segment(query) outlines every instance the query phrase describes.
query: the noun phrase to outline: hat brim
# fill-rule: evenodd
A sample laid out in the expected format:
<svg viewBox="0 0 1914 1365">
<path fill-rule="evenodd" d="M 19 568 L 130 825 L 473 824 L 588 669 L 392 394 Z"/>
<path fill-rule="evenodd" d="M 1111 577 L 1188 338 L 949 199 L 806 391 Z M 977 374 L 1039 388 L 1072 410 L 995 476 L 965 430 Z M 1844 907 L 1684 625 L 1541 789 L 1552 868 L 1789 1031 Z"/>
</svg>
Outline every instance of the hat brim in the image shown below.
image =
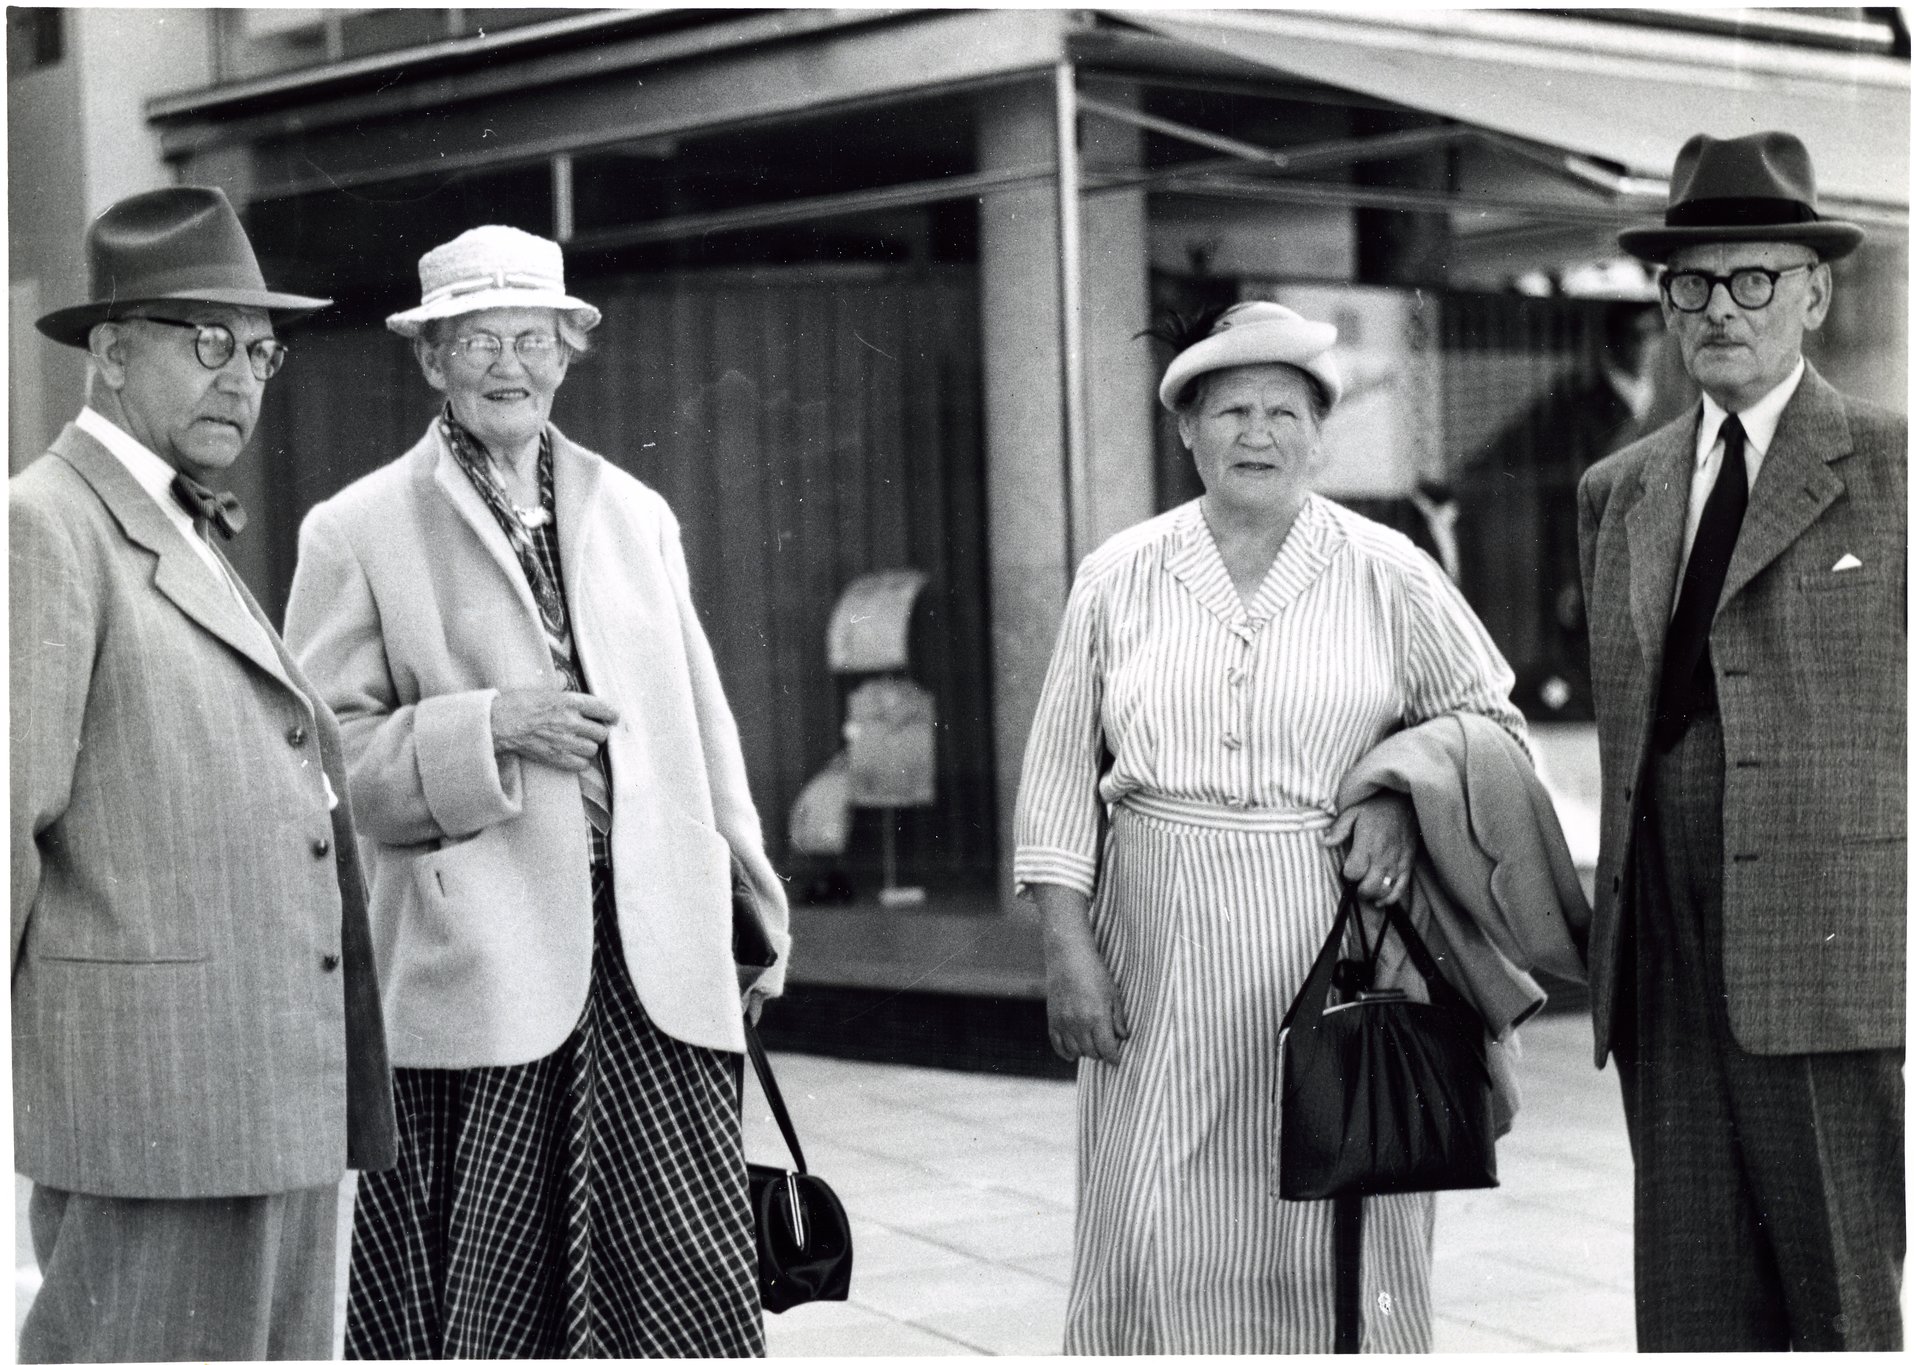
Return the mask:
<svg viewBox="0 0 1914 1365">
<path fill-rule="evenodd" d="M 1682 247 L 1712 243 L 1757 242 L 1799 243 L 1814 248 L 1825 262 L 1849 255 L 1865 238 L 1865 232 L 1857 225 L 1839 220 L 1797 224 L 1787 224 L 1675 227 L 1644 227 L 1623 230 L 1617 237 L 1621 248 L 1640 259 L 1661 264 Z"/>
<path fill-rule="evenodd" d="M 1239 366 L 1263 364 L 1287 364 L 1308 372 L 1325 387 L 1331 409 L 1339 400 L 1343 389 L 1339 372 L 1328 351 L 1338 337 L 1335 325 L 1299 318 L 1242 324 L 1221 329 L 1179 353 L 1169 364 L 1159 385 L 1159 400 L 1165 408 L 1175 410 L 1179 396 L 1191 381 L 1206 373 Z"/>
<path fill-rule="evenodd" d="M 127 299 L 96 301 L 55 310 L 37 319 L 35 326 L 42 334 L 59 343 L 85 349 L 91 329 L 97 324 L 125 317 L 135 309 L 157 303 L 205 303 L 259 309 L 272 314 L 299 315 L 330 306 L 332 299 L 260 290 L 209 287 L 201 289 Z"/>
<path fill-rule="evenodd" d="M 588 332 L 602 321 L 601 310 L 585 301 L 559 291 L 506 287 L 485 289 L 451 296 L 391 315 L 385 320 L 388 329 L 406 338 L 417 338 L 428 322 L 495 308 L 546 308 L 571 314 L 575 323 Z"/>
</svg>

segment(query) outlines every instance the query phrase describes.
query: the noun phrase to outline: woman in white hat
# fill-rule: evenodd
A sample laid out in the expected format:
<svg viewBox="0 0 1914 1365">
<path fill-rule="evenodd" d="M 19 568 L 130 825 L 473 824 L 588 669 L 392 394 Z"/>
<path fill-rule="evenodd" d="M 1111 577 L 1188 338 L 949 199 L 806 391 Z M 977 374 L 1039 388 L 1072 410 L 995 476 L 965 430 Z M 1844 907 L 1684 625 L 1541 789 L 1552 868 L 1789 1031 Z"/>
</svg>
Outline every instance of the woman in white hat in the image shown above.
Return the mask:
<svg viewBox="0 0 1914 1365">
<path fill-rule="evenodd" d="M 358 1186 L 345 1349 L 349 1358 L 734 1356 L 763 1353 L 763 1336 L 738 1108 L 743 1011 L 781 989 L 787 906 L 764 851 L 735 727 L 691 598 L 677 521 L 657 494 L 551 425 L 552 402 L 601 313 L 566 292 L 559 246 L 511 227 L 471 229 L 421 258 L 422 303 L 389 318 L 445 404 L 412 450 L 314 508 L 303 526 L 285 638 L 342 723 L 383 989 L 401 1137 L 399 1166 Z M 741 991 L 732 953 L 734 876 L 753 898 L 781 963 Z"/>
<path fill-rule="evenodd" d="M 1026 752 L 1017 820 L 1016 880 L 1043 915 L 1051 1040 L 1061 1056 L 1079 1059 L 1078 1215 L 1065 1350 L 1086 1353 L 1329 1352 L 1334 1327 L 1330 1205 L 1276 1199 L 1273 1104 L 1279 1024 L 1335 917 L 1345 878 L 1370 902 L 1401 901 L 1418 848 L 1407 800 L 1388 792 L 1335 812 L 1338 783 L 1389 732 L 1447 712 L 1476 712 L 1522 736 L 1507 666 L 1444 573 L 1405 539 L 1310 492 L 1323 460 L 1322 423 L 1341 395 L 1332 328 L 1271 302 L 1245 302 L 1185 330 L 1159 389 L 1206 490 L 1202 498 L 1117 534 L 1079 568 Z M 1429 1350 L 1433 1196 L 1407 1195 L 1364 1201 L 1364 1349 Z"/>
</svg>

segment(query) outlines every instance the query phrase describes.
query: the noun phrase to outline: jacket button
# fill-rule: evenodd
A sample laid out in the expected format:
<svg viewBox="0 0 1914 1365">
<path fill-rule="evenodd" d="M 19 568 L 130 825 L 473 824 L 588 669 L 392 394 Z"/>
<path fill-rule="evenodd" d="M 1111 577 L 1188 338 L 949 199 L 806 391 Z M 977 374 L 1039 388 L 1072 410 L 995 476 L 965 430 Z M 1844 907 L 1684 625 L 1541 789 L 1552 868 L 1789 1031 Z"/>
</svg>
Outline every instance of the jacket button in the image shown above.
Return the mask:
<svg viewBox="0 0 1914 1365">
<path fill-rule="evenodd" d="M 306 742 L 307 732 L 302 725 L 296 723 L 286 732 L 286 740 L 291 747 L 300 747 Z"/>
<path fill-rule="evenodd" d="M 314 840 L 312 846 L 313 855 L 317 858 L 323 858 L 330 852 L 331 848 L 330 840 L 324 836 Z"/>
<path fill-rule="evenodd" d="M 341 963 L 341 955 L 334 953 L 327 953 L 322 956 L 321 961 L 322 971 L 331 972 L 337 970 Z"/>
</svg>

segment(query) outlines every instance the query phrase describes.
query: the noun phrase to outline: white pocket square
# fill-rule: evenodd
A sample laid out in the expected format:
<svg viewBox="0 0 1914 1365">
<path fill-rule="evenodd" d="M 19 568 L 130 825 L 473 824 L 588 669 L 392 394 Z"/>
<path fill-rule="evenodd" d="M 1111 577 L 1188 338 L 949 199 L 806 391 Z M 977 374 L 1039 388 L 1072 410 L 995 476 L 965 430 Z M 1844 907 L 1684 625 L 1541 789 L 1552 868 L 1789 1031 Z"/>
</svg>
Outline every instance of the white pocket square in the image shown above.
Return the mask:
<svg viewBox="0 0 1914 1365">
<path fill-rule="evenodd" d="M 1843 555 L 1832 567 L 1831 572 L 1837 573 L 1860 568 L 1862 561 L 1852 554 L 1848 553 Z"/>
</svg>

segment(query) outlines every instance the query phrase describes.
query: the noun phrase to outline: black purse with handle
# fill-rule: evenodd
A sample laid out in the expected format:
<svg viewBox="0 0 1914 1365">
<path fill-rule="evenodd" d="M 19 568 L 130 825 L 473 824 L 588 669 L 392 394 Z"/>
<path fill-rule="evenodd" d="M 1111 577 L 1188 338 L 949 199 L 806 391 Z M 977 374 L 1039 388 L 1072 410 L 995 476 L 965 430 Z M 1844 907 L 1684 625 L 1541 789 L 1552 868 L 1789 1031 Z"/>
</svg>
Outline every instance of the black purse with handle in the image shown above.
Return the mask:
<svg viewBox="0 0 1914 1365">
<path fill-rule="evenodd" d="M 809 1173 L 795 1131 L 755 1027 L 746 1019 L 745 1032 L 750 1061 L 797 1169 L 748 1163 L 749 1194 L 755 1226 L 760 1294 L 765 1309 L 776 1314 L 804 1302 L 847 1299 L 853 1264 L 850 1224 L 842 1204 L 826 1182 Z"/>
<path fill-rule="evenodd" d="M 1308 976 L 1283 1019 L 1280 1035 L 1280 1195 L 1287 1200 L 1331 1200 L 1335 1353 L 1358 1353 L 1361 1348 L 1360 1262 L 1363 1196 L 1496 1186 L 1495 1137 L 1483 1021 L 1446 979 L 1403 910 L 1385 905 L 1385 923 L 1373 947 L 1367 942 L 1353 888 L 1345 886 L 1341 907 Z M 1414 1001 L 1401 990 L 1374 988 L 1374 973 L 1384 937 L 1393 926 L 1429 989 L 1429 1002 Z M 1358 959 L 1341 959 L 1346 929 L 1353 923 L 1362 952 Z"/>
<path fill-rule="evenodd" d="M 1384 926 L 1373 947 L 1365 940 L 1353 890 L 1346 889 L 1338 915 L 1309 974 L 1283 1020 L 1281 1036 L 1280 1194 L 1292 1201 L 1496 1186 L 1493 1116 L 1483 1020 L 1440 972 L 1433 956 L 1400 906 L 1386 905 Z M 1401 938 L 1410 960 L 1427 982 L 1430 999 L 1421 1003 L 1399 990 L 1373 989 L 1374 962 L 1391 927 Z M 1354 923 L 1363 956 L 1340 962 L 1346 926 Z M 1331 1004 L 1333 986 L 1342 998 Z"/>
</svg>

